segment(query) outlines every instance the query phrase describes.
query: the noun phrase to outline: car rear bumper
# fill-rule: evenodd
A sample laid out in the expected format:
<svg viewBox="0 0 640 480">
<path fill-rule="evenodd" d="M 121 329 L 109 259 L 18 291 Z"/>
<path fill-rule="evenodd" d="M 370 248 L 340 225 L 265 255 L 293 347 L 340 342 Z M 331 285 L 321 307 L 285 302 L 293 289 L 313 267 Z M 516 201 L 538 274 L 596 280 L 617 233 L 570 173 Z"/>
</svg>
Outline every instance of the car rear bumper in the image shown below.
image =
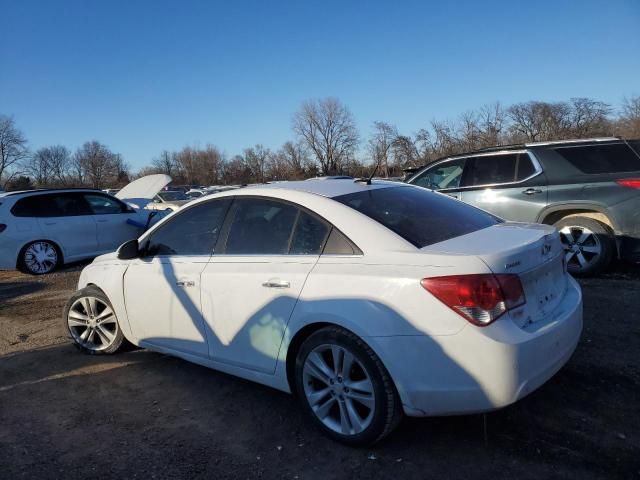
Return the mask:
<svg viewBox="0 0 640 480">
<path fill-rule="evenodd" d="M 570 278 L 568 290 L 563 300 L 549 316 L 533 325 L 535 331 L 522 330 L 506 317 L 487 327 L 480 328 L 470 325 L 455 335 L 437 337 L 421 336 L 387 337 L 373 337 L 368 340 L 381 357 L 395 382 L 407 416 L 451 415 L 488 411 L 507 406 L 537 389 L 557 372 L 568 360 L 576 348 L 582 328 L 582 298 L 580 288 L 574 280 Z"/>
</svg>

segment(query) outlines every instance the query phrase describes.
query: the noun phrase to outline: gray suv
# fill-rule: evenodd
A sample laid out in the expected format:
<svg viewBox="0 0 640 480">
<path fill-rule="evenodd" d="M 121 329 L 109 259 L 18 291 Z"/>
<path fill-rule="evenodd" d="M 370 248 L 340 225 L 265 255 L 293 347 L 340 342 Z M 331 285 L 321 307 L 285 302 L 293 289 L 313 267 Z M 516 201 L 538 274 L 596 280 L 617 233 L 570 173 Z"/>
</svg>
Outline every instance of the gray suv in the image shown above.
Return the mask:
<svg viewBox="0 0 640 480">
<path fill-rule="evenodd" d="M 555 142 L 544 142 L 492 148 L 439 160 L 424 167 L 409 179 L 408 183 L 436 190 L 483 209 L 507 220 L 551 224 L 557 227 L 565 244 L 567 267 L 572 274 L 584 275 L 593 274 L 606 268 L 613 258 L 640 261 L 640 140 L 627 141 L 616 138 L 593 138 L 595 139 Z"/>
</svg>

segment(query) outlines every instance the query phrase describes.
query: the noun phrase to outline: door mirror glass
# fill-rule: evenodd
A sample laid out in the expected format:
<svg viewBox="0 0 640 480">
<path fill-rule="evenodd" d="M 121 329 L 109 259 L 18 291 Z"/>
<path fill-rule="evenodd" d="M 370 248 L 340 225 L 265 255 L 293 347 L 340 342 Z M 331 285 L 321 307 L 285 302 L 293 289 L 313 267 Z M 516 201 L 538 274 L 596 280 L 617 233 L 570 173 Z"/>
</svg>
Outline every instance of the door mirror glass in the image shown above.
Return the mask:
<svg viewBox="0 0 640 480">
<path fill-rule="evenodd" d="M 117 258 L 123 260 L 138 258 L 140 254 L 139 251 L 139 244 L 137 239 L 133 239 L 126 242 L 119 247 L 117 251 Z"/>
</svg>

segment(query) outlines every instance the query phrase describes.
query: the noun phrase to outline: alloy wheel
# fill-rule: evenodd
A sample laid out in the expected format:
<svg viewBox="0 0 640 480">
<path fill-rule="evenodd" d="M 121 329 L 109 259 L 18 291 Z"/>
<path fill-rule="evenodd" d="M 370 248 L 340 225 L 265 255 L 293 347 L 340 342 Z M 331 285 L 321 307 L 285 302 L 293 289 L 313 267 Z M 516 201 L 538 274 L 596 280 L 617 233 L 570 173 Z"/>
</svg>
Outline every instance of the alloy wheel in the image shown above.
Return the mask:
<svg viewBox="0 0 640 480">
<path fill-rule="evenodd" d="M 54 269 L 58 262 L 58 254 L 56 248 L 51 243 L 43 241 L 31 243 L 25 250 L 23 257 L 25 265 L 30 272 L 37 274 L 42 274 L 51 272 Z"/>
<path fill-rule="evenodd" d="M 602 245 L 597 235 L 586 227 L 578 226 L 565 226 L 560 231 L 563 244 L 566 252 L 565 256 L 566 262 L 568 267 L 572 267 L 577 270 L 584 270 L 596 262 L 602 253 Z"/>
<path fill-rule="evenodd" d="M 71 335 L 76 342 L 83 347 L 89 350 L 96 351 L 100 351 L 104 350 L 113 344 L 117 337 L 118 329 L 119 328 L 116 317 L 111 307 L 102 300 L 91 296 L 78 298 L 69 309 L 67 317 L 67 322 Z"/>
<path fill-rule="evenodd" d="M 370 425 L 373 419 L 375 408 L 374 386 L 370 375 L 357 357 L 342 346 L 325 344 L 317 347 L 309 353 L 304 363 L 303 372 L 304 392 L 309 405 L 316 416 L 327 428 L 344 435 L 354 435 L 362 432 Z"/>
</svg>

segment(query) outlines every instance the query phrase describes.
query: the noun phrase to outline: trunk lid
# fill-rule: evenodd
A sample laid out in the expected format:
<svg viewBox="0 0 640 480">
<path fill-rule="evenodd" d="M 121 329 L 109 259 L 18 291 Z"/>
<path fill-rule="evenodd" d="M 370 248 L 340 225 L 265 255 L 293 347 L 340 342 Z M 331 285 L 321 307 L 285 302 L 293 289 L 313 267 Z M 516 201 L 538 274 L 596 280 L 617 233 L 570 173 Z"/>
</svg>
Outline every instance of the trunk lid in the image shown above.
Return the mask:
<svg viewBox="0 0 640 480">
<path fill-rule="evenodd" d="M 564 263 L 564 252 L 559 234 L 554 227 L 546 225 L 505 222 L 465 235 L 423 248 L 422 252 L 474 255 L 481 259 L 493 273 L 519 274 L 526 298 L 526 304 L 508 312 L 508 316 L 520 327 L 524 328 L 547 317 L 558 306 L 566 292 L 568 275 Z"/>
</svg>

